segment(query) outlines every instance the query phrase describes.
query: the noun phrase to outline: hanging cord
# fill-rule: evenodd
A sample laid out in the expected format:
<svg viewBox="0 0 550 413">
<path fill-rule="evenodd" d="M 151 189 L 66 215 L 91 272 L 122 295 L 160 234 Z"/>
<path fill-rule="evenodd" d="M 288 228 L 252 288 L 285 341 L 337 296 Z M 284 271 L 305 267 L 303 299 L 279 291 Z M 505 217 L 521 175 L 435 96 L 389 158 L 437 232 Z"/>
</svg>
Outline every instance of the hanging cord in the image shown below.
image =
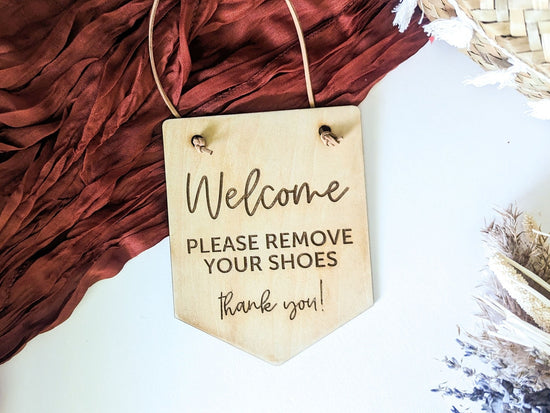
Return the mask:
<svg viewBox="0 0 550 413">
<path fill-rule="evenodd" d="M 167 95 L 162 85 L 156 69 L 156 64 L 153 52 L 153 29 L 158 6 L 160 0 L 154 0 L 151 10 L 149 22 L 148 35 L 148 44 L 150 64 L 156 85 L 166 105 L 174 117 L 181 118 L 181 116 Z M 307 94 L 310 107 L 314 109 L 315 105 L 314 96 L 311 81 L 307 53 L 304 36 L 295 10 L 290 0 L 284 0 L 289 10 L 293 20 L 298 36 L 303 63 Z"/>
<path fill-rule="evenodd" d="M 304 35 L 296 12 L 290 0 L 284 0 L 289 10 L 293 20 L 298 37 L 299 42 L 302 56 L 306 88 L 309 104 L 311 108 L 315 108 L 315 103 L 313 91 L 311 81 L 309 68 L 309 64 L 307 52 Z"/>
</svg>

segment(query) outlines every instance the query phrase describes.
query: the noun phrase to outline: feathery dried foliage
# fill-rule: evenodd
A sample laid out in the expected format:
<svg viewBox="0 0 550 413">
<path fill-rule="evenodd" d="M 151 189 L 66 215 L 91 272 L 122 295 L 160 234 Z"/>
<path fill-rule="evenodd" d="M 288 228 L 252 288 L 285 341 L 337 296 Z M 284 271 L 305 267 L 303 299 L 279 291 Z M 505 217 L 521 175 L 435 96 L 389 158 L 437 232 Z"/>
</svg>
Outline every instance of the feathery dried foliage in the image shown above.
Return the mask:
<svg viewBox="0 0 550 413">
<path fill-rule="evenodd" d="M 511 205 L 503 211 L 497 211 L 501 218 L 501 223 L 494 220 L 481 231 L 487 236 L 485 241 L 489 249 L 494 252 L 497 251 L 508 257 L 538 275 L 546 282 L 550 282 L 550 247 L 547 236 L 541 235 L 541 228 L 534 220 L 531 216 L 524 214 L 515 206 Z M 539 290 L 539 285 L 529 283 L 532 287 Z"/>
<path fill-rule="evenodd" d="M 501 217 L 502 221 L 501 223 L 494 220 L 481 231 L 486 235 L 486 242 L 490 249 L 496 251 L 500 252 L 524 266 L 527 266 L 532 252 L 532 243 L 527 240 L 524 232 L 519 220 L 522 214 L 515 206 L 511 205 L 506 209 L 501 211 L 497 211 Z"/>
<path fill-rule="evenodd" d="M 528 215 L 524 215 L 523 226 L 526 236 L 526 238 L 532 242 L 532 252 L 526 267 L 541 277 L 545 281 L 550 282 L 550 249 L 548 243 L 548 237 L 540 235 L 541 231 L 541 227 L 537 225 L 533 218 Z"/>
<path fill-rule="evenodd" d="M 510 295 L 498 280 L 494 273 L 490 272 L 487 275 L 487 279 L 485 282 L 485 295 L 492 297 L 498 302 L 500 303 L 521 319 L 530 324 L 534 325 L 536 324 L 532 317 L 526 312 L 520 306 Z"/>
</svg>

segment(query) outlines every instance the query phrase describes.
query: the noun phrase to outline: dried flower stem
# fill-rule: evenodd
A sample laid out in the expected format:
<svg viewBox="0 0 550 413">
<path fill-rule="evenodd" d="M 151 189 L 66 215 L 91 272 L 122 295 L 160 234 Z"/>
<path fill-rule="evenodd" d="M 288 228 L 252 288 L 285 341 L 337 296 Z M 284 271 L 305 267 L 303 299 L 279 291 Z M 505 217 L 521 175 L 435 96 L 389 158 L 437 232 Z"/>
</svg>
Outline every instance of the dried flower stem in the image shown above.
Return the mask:
<svg viewBox="0 0 550 413">
<path fill-rule="evenodd" d="M 524 275 L 528 277 L 549 292 L 550 292 L 550 284 L 546 283 L 543 279 L 538 276 L 531 271 L 514 261 L 508 257 L 504 256 L 503 257 L 507 262 L 518 270 Z"/>
<path fill-rule="evenodd" d="M 546 236 L 544 237 L 550 238 L 550 234 L 537 230 L 533 229 L 532 232 L 538 235 L 539 235 Z"/>
</svg>

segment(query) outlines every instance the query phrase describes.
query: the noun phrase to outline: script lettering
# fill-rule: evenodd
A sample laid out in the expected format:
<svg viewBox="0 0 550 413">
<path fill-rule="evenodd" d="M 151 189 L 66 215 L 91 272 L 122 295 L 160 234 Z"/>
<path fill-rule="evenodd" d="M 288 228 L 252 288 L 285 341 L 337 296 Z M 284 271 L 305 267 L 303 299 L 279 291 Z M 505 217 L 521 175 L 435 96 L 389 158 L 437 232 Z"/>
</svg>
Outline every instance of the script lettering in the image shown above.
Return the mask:
<svg viewBox="0 0 550 413">
<path fill-rule="evenodd" d="M 305 182 L 299 185 L 297 184 L 290 188 L 283 187 L 277 190 L 271 185 L 267 184 L 262 186 L 258 193 L 257 188 L 260 182 L 261 172 L 259 168 L 253 168 L 245 181 L 242 197 L 237 198 L 239 191 L 232 186 L 224 192 L 224 173 L 220 171 L 218 188 L 216 200 L 211 193 L 207 175 L 202 176 L 195 191 L 191 190 L 191 174 L 187 172 L 186 183 L 186 199 L 189 212 L 194 213 L 198 209 L 202 192 L 208 213 L 212 219 L 217 219 L 224 204 L 228 209 L 235 209 L 242 204 L 248 216 L 253 216 L 261 205 L 266 211 L 278 205 L 283 207 L 291 203 L 297 205 L 304 201 L 309 204 L 316 198 L 326 198 L 330 201 L 336 203 L 348 192 L 349 187 L 341 188 L 339 181 L 331 181 L 323 192 L 311 188 L 309 183 Z"/>
</svg>

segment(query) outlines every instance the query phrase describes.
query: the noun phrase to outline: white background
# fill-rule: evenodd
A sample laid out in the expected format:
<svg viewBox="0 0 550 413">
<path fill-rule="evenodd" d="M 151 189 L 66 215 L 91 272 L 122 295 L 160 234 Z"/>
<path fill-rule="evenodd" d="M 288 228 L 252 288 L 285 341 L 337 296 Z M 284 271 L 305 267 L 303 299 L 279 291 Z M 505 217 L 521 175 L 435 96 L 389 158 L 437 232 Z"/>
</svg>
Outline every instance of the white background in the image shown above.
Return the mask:
<svg viewBox="0 0 550 413">
<path fill-rule="evenodd" d="M 458 51 L 440 42 L 428 45 L 375 86 L 361 106 L 363 123 L 371 249 L 376 304 L 369 310 L 281 366 L 274 367 L 173 318 L 168 239 L 129 262 L 118 276 L 95 284 L 67 322 L 31 341 L 22 352 L 0 367 L 0 413 L 247 412 L 448 412 L 448 401 L 428 390 L 448 378 L 449 371 L 437 358 L 458 353 L 456 325 L 470 326 L 476 308 L 471 297 L 480 281 L 485 263 L 480 233 L 485 221 L 495 216 L 493 207 L 503 207 L 512 202 L 533 214 L 546 230 L 550 228 L 550 168 L 550 123 L 528 117 L 526 99 L 516 91 L 489 87 L 479 89 L 461 84 L 464 79 L 483 71 Z"/>
</svg>

